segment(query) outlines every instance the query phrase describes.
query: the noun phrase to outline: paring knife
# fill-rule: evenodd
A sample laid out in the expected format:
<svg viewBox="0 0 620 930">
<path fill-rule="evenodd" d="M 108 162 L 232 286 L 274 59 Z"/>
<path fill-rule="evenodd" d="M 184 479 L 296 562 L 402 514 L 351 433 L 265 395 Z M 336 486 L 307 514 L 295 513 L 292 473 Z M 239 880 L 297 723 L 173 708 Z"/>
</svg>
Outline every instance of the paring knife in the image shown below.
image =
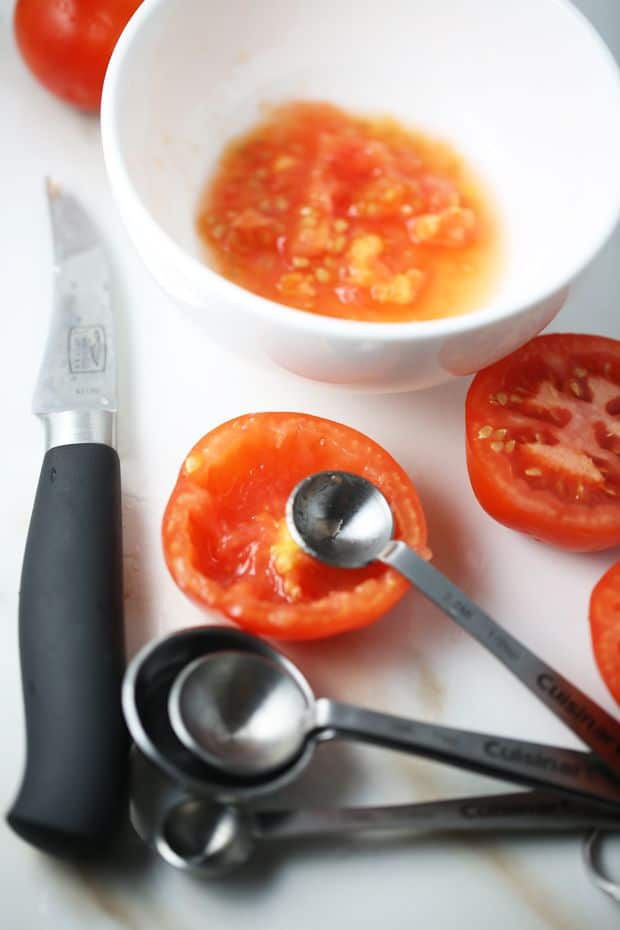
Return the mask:
<svg viewBox="0 0 620 930">
<path fill-rule="evenodd" d="M 19 611 L 19 637 L 26 731 L 26 762 L 21 788 L 7 819 L 16 833 L 37 847 L 63 856 L 95 852 L 114 832 L 125 803 L 128 742 L 121 711 L 121 685 L 123 669 L 123 609 L 120 466 L 115 448 L 116 362 L 108 264 L 92 224 L 77 201 L 47 181 L 54 251 L 54 312 L 32 408 L 45 424 L 46 448 L 27 539 L 22 572 Z"/>
</svg>

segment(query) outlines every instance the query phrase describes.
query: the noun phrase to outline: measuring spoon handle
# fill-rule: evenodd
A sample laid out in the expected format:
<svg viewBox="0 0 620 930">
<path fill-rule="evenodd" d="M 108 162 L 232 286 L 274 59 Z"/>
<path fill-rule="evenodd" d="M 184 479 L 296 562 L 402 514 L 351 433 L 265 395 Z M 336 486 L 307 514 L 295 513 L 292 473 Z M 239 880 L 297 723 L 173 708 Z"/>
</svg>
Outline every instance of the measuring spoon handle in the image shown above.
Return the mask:
<svg viewBox="0 0 620 930">
<path fill-rule="evenodd" d="M 463 592 L 440 572 L 401 541 L 393 541 L 379 556 L 380 561 L 394 568 L 508 668 L 528 689 L 560 719 L 616 773 L 620 775 L 620 723 L 578 688 L 529 650 L 482 610 Z"/>
<path fill-rule="evenodd" d="M 315 705 L 315 732 L 317 740 L 340 736 L 410 753 L 493 777 L 532 787 L 552 788 L 588 799 L 614 803 L 620 816 L 620 782 L 593 754 L 477 732 L 450 728 L 368 710 L 352 705 L 320 698 Z"/>
<path fill-rule="evenodd" d="M 544 830 L 565 831 L 595 827 L 602 829 L 620 829 L 620 815 L 600 808 L 544 791 L 524 791 L 515 793 L 476 796 L 437 801 L 369 807 L 259 811 L 254 811 L 252 833 L 259 838 L 294 837 L 353 833 L 369 831 L 420 832 L 458 831 L 477 832 L 500 830 Z"/>
</svg>

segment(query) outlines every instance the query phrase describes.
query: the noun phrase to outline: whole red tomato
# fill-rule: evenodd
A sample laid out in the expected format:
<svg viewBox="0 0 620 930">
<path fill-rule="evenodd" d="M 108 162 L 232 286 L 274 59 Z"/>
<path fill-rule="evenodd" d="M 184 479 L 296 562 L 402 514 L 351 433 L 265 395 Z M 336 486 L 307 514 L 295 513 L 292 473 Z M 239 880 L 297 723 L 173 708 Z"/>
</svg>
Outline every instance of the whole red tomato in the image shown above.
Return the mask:
<svg viewBox="0 0 620 930">
<path fill-rule="evenodd" d="M 141 0 L 18 0 L 15 8 L 14 25 L 17 44 L 26 63 L 41 83 L 56 95 L 83 109 L 98 110 L 105 73 L 112 52 L 121 32 Z"/>
</svg>

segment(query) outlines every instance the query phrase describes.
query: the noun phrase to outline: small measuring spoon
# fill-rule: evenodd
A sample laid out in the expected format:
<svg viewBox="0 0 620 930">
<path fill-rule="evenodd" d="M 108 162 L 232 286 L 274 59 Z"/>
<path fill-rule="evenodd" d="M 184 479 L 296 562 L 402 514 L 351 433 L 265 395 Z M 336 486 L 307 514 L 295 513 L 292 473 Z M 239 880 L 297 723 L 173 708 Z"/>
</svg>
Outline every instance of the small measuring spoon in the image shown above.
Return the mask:
<svg viewBox="0 0 620 930">
<path fill-rule="evenodd" d="M 584 841 L 582 852 L 585 866 L 590 878 L 597 887 L 616 902 L 620 903 L 620 882 L 614 881 L 605 874 L 598 860 L 599 848 L 605 837 L 605 828 L 601 826 L 597 826 Z"/>
<path fill-rule="evenodd" d="M 599 756 L 616 774 L 620 774 L 620 723 L 573 684 L 544 662 L 491 618 L 446 577 L 401 540 L 394 540 L 394 520 L 388 501 L 377 487 L 361 476 L 342 471 L 328 471 L 310 475 L 294 488 L 287 504 L 287 521 L 292 537 L 306 553 L 328 564 L 345 568 L 357 568 L 378 561 L 394 568 L 496 657 L 544 704 Z"/>
<path fill-rule="evenodd" d="M 317 700 L 297 667 L 263 642 L 257 652 L 252 635 L 236 633 L 236 649 L 218 649 L 196 658 L 178 673 L 168 695 L 168 715 L 174 732 L 183 745 L 206 764 L 232 778 L 259 779 L 280 778 L 287 770 L 296 773 L 309 762 L 315 742 L 342 736 L 422 756 L 528 786 L 553 788 L 592 799 L 612 801 L 619 810 L 620 784 L 592 754 L 438 726 L 376 712 L 324 698 Z"/>
<path fill-rule="evenodd" d="M 143 836 L 167 862 L 177 868 L 194 871 L 213 877 L 227 873 L 247 863 L 259 842 L 276 839 L 342 835 L 366 832 L 414 833 L 420 835 L 445 832 L 536 831 L 566 832 L 591 828 L 620 829 L 620 818 L 547 792 L 526 792 L 377 807 L 251 811 L 205 799 L 187 797 L 167 809 L 150 837 Z"/>
<path fill-rule="evenodd" d="M 196 872 L 207 878 L 215 878 L 242 866 L 251 858 L 257 845 L 264 840 L 373 833 L 425 835 L 451 831 L 462 832 L 523 831 L 566 832 L 585 829 L 620 830 L 620 814 L 592 805 L 544 791 L 536 791 L 465 797 L 437 801 L 374 807 L 281 809 L 259 810 L 192 795 L 134 746 L 130 756 L 131 790 L 130 818 L 134 828 L 143 841 L 176 868 Z"/>
</svg>

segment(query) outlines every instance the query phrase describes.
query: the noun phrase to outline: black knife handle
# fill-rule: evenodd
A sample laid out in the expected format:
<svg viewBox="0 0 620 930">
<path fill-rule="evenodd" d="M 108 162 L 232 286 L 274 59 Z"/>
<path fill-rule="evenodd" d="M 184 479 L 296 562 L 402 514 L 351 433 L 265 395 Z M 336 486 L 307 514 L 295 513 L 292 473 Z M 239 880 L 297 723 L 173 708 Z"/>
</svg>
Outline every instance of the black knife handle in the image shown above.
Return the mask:
<svg viewBox="0 0 620 930">
<path fill-rule="evenodd" d="M 26 734 L 26 759 L 22 785 L 7 818 L 12 829 L 30 843 L 53 854 L 75 856 L 96 852 L 114 833 L 125 803 L 128 741 L 121 710 L 121 685 L 123 670 L 123 603 L 120 466 L 116 450 L 103 444 L 86 443 L 54 447 L 45 454 L 29 528 L 23 564 L 19 609 L 19 637 Z"/>
</svg>

